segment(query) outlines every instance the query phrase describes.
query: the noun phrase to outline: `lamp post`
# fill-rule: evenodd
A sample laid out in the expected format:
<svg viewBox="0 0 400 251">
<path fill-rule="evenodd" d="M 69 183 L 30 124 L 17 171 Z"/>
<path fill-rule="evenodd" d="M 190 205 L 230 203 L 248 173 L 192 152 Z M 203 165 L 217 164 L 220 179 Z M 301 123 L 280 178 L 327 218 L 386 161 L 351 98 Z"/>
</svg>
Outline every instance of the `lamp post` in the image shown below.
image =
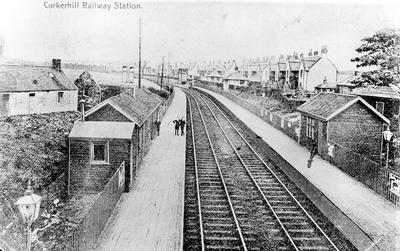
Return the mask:
<svg viewBox="0 0 400 251">
<path fill-rule="evenodd" d="M 25 192 L 24 191 L 24 196 L 20 197 L 15 203 L 15 204 L 18 208 L 23 220 L 23 222 L 27 224 L 27 250 L 30 251 L 31 249 L 31 226 L 34 221 L 38 218 L 40 209 L 40 205 L 42 198 L 42 197 L 33 193 L 33 189 L 32 189 L 30 180 L 29 179 L 27 188 Z"/>
<path fill-rule="evenodd" d="M 389 155 L 389 143 L 393 135 L 393 134 L 390 130 L 388 125 L 386 130 L 383 133 L 384 141 L 385 139 L 387 147 L 386 158 L 386 169 L 388 169 Z"/>
</svg>

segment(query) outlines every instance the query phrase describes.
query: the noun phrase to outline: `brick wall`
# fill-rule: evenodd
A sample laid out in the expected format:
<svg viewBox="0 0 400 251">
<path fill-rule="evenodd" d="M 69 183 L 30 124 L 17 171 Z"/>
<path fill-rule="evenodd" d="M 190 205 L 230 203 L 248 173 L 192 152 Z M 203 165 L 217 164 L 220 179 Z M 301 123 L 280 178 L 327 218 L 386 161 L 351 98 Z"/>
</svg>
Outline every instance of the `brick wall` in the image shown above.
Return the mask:
<svg viewBox="0 0 400 251">
<path fill-rule="evenodd" d="M 125 122 L 131 122 L 130 120 L 111 106 L 107 104 L 108 105 L 106 105 L 95 112 L 86 117 L 85 120 L 90 121 L 106 121 Z"/>
<path fill-rule="evenodd" d="M 80 140 L 70 139 L 69 145 L 70 147 L 70 158 L 69 187 L 70 195 L 73 195 L 83 189 L 89 193 L 101 191 L 111 176 L 122 162 L 125 161 L 126 167 L 130 165 L 129 157 L 130 149 L 130 144 L 129 140 L 113 140 L 109 141 L 109 164 L 90 164 L 90 142 L 85 140 Z"/>
</svg>

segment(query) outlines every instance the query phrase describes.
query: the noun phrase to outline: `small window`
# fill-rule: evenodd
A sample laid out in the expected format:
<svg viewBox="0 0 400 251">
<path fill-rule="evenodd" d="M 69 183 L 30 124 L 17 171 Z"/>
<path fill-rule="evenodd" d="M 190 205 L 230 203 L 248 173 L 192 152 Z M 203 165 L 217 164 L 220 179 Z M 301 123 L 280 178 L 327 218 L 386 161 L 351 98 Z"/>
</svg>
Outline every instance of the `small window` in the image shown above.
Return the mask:
<svg viewBox="0 0 400 251">
<path fill-rule="evenodd" d="M 29 93 L 29 97 L 34 97 L 35 95 L 35 93 Z"/>
<path fill-rule="evenodd" d="M 57 101 L 58 103 L 62 103 L 63 101 L 64 92 L 58 92 Z"/>
<path fill-rule="evenodd" d="M 376 102 L 376 110 L 382 114 L 384 114 L 384 102 Z"/>
<path fill-rule="evenodd" d="M 94 164 L 108 164 L 109 160 L 109 143 L 107 142 L 91 142 L 91 163 Z"/>
</svg>

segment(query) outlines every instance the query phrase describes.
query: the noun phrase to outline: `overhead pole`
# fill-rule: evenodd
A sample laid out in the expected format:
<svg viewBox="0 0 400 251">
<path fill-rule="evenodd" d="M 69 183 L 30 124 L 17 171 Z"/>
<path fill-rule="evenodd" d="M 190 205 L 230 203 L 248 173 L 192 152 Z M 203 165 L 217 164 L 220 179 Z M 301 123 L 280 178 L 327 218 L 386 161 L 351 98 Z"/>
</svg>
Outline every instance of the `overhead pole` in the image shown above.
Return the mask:
<svg viewBox="0 0 400 251">
<path fill-rule="evenodd" d="M 161 79 L 161 89 L 163 89 L 163 84 L 164 70 L 164 55 L 162 58 L 162 64 Z"/>
<path fill-rule="evenodd" d="M 140 90 L 141 86 L 141 70 L 142 72 L 141 65 L 141 18 L 139 18 L 139 65 L 138 82 L 138 87 Z"/>
</svg>

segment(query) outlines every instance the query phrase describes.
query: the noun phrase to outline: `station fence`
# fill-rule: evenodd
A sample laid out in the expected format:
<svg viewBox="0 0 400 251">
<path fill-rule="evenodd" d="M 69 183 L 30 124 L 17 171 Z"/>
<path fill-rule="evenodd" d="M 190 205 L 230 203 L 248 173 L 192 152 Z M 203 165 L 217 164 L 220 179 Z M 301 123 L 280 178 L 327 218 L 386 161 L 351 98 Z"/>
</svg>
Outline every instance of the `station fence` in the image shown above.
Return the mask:
<svg viewBox="0 0 400 251">
<path fill-rule="evenodd" d="M 91 250 L 95 244 L 113 211 L 123 192 L 125 187 L 125 162 L 122 162 L 118 168 L 105 186 L 103 190 L 98 194 L 97 198 L 85 216 L 78 229 L 73 232 L 69 240 L 67 241 L 65 250 L 77 251 L 80 250 Z"/>
<path fill-rule="evenodd" d="M 376 162 L 345 147 L 333 142 L 328 142 L 334 145 L 334 157 L 324 158 L 328 161 L 336 166 L 350 176 L 361 182 L 371 189 L 399 207 L 400 207 L 400 193 L 393 190 L 393 182 L 390 181 L 390 177 L 394 175 L 400 179 L 400 174 L 394 170 L 387 168 L 381 164 Z M 291 138 L 299 142 L 300 131 L 299 122 L 293 122 L 288 118 L 276 112 L 272 112 L 264 108 L 251 103 L 233 94 L 197 81 L 196 86 L 215 92 L 222 95 L 251 112 L 271 125 L 275 128 L 281 131 Z"/>
</svg>

